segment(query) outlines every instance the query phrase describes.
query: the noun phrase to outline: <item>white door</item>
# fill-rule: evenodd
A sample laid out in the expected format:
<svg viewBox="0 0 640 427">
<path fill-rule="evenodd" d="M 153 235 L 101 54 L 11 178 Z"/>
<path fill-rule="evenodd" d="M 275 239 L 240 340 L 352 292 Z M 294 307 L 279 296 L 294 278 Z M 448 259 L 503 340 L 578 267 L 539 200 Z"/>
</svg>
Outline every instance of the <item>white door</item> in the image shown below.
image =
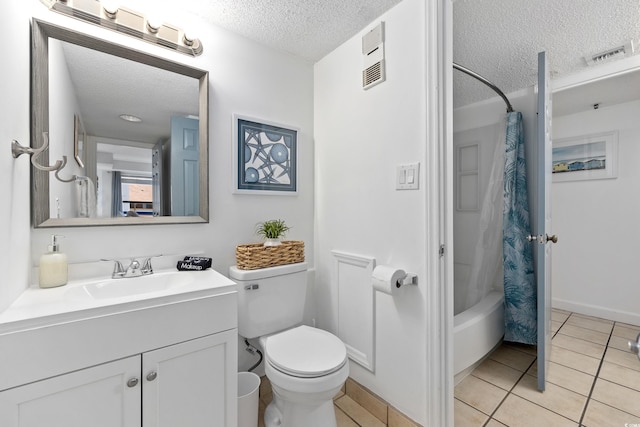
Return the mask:
<svg viewBox="0 0 640 427">
<path fill-rule="evenodd" d="M 171 168 L 170 172 L 171 190 L 171 216 L 199 216 L 199 154 L 199 119 L 171 116 Z"/>
<path fill-rule="evenodd" d="M 545 51 L 538 54 L 538 91 L 537 142 L 535 162 L 533 169 L 537 171 L 533 192 L 534 206 L 532 210 L 534 217 L 532 234 L 536 238 L 531 242 L 534 246 L 534 255 L 537 286 L 538 322 L 537 354 L 538 390 L 545 391 L 549 355 L 551 348 L 551 244 L 558 240 L 551 233 L 551 185 L 552 175 L 551 116 L 552 112 L 551 107 L 547 58 Z"/>
<path fill-rule="evenodd" d="M 237 330 L 231 330 L 149 352 L 143 354 L 142 374 L 143 378 L 143 427 L 174 427 L 178 426 L 201 427 L 236 427 L 237 419 L 237 406 L 236 401 L 237 387 L 236 370 L 237 344 Z"/>
<path fill-rule="evenodd" d="M 0 392 L 0 426 L 5 427 L 121 427 L 139 427 L 141 414 L 140 356 L 135 356 L 29 384 Z"/>
</svg>

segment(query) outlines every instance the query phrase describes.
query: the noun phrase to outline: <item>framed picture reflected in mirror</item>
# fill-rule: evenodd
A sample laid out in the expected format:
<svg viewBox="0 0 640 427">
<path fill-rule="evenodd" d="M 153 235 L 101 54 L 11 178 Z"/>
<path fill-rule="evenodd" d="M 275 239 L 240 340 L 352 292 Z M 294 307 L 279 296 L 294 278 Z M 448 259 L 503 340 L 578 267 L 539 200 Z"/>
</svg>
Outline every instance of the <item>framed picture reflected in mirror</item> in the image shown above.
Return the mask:
<svg viewBox="0 0 640 427">
<path fill-rule="evenodd" d="M 83 158 L 84 156 L 84 150 L 83 150 L 86 138 L 86 133 L 83 125 L 79 115 L 75 114 L 74 117 L 74 156 L 77 163 L 81 168 L 85 167 Z"/>
</svg>

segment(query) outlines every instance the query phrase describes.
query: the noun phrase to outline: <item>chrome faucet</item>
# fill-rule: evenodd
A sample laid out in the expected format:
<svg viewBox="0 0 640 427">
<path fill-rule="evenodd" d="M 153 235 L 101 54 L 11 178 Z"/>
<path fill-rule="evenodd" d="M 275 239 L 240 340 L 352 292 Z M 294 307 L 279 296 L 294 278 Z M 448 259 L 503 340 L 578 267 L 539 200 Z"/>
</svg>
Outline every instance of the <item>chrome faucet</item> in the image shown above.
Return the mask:
<svg viewBox="0 0 640 427">
<path fill-rule="evenodd" d="M 152 257 L 149 257 L 144 260 L 141 270 L 143 276 L 144 275 L 153 274 L 153 268 L 151 262 Z"/>
<path fill-rule="evenodd" d="M 131 261 L 127 268 L 125 269 L 122 263 L 118 260 L 114 260 L 102 259 L 102 261 L 114 261 L 114 268 L 112 274 L 112 279 L 125 278 L 136 277 L 153 274 L 153 268 L 151 262 L 152 257 L 162 256 L 160 255 L 155 255 L 157 256 L 147 257 L 142 264 L 135 258 L 131 258 Z"/>
<path fill-rule="evenodd" d="M 140 262 L 135 259 L 131 259 L 131 262 L 127 268 L 123 277 L 138 277 L 143 275 L 142 271 L 140 267 Z"/>
</svg>

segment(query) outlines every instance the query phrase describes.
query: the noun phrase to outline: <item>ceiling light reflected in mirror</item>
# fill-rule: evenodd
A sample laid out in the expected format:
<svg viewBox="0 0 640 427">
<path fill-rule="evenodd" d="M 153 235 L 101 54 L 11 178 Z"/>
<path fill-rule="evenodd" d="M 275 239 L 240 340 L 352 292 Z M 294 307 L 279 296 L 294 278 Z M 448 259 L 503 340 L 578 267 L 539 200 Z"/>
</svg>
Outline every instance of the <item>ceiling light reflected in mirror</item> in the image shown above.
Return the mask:
<svg viewBox="0 0 640 427">
<path fill-rule="evenodd" d="M 119 117 L 123 120 L 134 123 L 141 123 L 143 120 L 139 117 L 133 115 L 127 114 L 121 114 Z"/>
</svg>

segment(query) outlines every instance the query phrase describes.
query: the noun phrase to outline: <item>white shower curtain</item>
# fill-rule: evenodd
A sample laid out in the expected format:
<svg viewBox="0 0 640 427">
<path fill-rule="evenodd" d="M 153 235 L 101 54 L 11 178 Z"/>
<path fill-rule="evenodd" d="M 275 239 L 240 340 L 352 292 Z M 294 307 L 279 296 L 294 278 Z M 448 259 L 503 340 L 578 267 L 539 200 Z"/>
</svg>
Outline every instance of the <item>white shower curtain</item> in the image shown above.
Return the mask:
<svg viewBox="0 0 640 427">
<path fill-rule="evenodd" d="M 494 151 L 490 176 L 482 202 L 479 224 L 479 231 L 470 271 L 467 296 L 465 303 L 465 309 L 472 307 L 494 289 L 502 290 L 503 286 L 503 236 L 502 232 L 503 218 L 504 178 L 506 126 L 506 115 L 498 125 L 500 129 Z"/>
</svg>

